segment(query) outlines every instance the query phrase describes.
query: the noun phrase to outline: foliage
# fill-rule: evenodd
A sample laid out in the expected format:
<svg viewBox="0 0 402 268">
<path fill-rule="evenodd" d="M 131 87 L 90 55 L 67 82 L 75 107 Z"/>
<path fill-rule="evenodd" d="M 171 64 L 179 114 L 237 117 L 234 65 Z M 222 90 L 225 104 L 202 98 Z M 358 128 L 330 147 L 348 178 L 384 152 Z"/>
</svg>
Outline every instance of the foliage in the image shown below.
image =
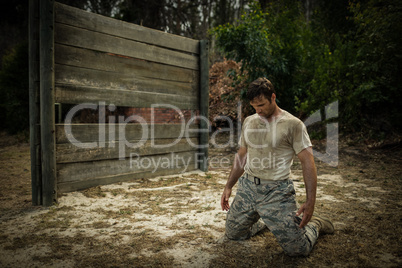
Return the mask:
<svg viewBox="0 0 402 268">
<path fill-rule="evenodd" d="M 358 73 L 358 79 L 355 90 L 351 97 L 355 100 L 360 100 L 360 114 L 367 122 L 375 127 L 378 121 L 384 122 L 384 117 L 388 118 L 391 125 L 400 128 L 402 119 L 399 107 L 399 103 L 402 98 L 401 93 L 401 85 L 402 81 L 400 73 L 401 69 L 401 60 L 402 56 L 400 49 L 402 42 L 401 36 L 402 30 L 402 25 L 401 21 L 402 13 L 402 3 L 399 1 L 387 0 L 370 0 L 365 3 L 356 2 L 351 4 L 351 9 L 354 14 L 354 21 L 358 27 L 357 38 L 356 42 L 358 46 L 357 55 L 357 60 L 353 67 L 354 72 Z"/>
<path fill-rule="evenodd" d="M 306 90 L 302 97 L 303 101 L 298 102 L 298 110 L 304 113 L 309 114 L 335 100 L 340 100 L 340 108 L 339 118 L 342 124 L 344 132 L 367 131 L 368 137 L 382 139 L 387 132 L 400 129 L 401 116 L 398 106 L 400 98 L 400 61 L 401 55 L 397 48 L 401 41 L 400 37 L 401 27 L 400 20 L 402 8 L 391 0 L 352 1 L 348 6 L 338 7 L 341 11 L 336 12 L 350 16 L 336 19 L 340 26 L 328 21 L 328 14 L 322 8 L 312 25 L 313 38 L 310 43 L 313 49 L 309 49 L 313 56 L 305 67 L 314 70 L 311 74 L 311 79 L 307 84 Z M 343 10 L 347 7 L 348 11 Z"/>
<path fill-rule="evenodd" d="M 294 111 L 294 97 L 296 93 L 294 82 L 294 75 L 301 63 L 301 52 L 303 48 L 302 37 L 305 27 L 299 5 L 293 1 L 285 1 L 280 3 L 278 2 L 273 3 L 267 7 L 267 12 L 263 12 L 256 1 L 250 7 L 250 11 L 245 13 L 235 25 L 231 24 L 222 25 L 214 28 L 212 32 L 216 37 L 216 45 L 224 54 L 228 58 L 242 63 L 242 71 L 247 71 L 248 75 L 248 82 L 260 77 L 266 77 L 272 81 L 276 89 L 279 103 L 289 111 Z M 245 88 L 242 93 L 244 94 Z"/>
<path fill-rule="evenodd" d="M 207 39 L 208 28 L 228 22 L 232 23 L 237 17 L 248 1 L 246 0 L 235 1 L 219 0 L 151 0 L 147 1 L 139 0 L 122 0 L 120 6 L 120 13 L 115 17 L 126 21 L 171 33 L 195 39 Z"/>
<path fill-rule="evenodd" d="M 26 42 L 24 42 L 13 49 L 3 57 L 3 64 L 2 69 L 0 72 L 0 113 L 1 127 L 12 134 L 29 129 L 29 87 L 28 46 Z"/>
<path fill-rule="evenodd" d="M 266 74 L 266 68 L 270 68 L 270 64 L 273 60 L 272 55 L 272 46 L 276 46 L 269 43 L 269 34 L 265 26 L 267 14 L 263 13 L 255 4 L 249 13 L 242 15 L 240 23 L 237 25 L 228 24 L 219 26 L 213 30 L 216 35 L 216 44 L 228 58 L 232 59 L 237 62 L 242 62 L 241 71 L 247 70 L 251 80 L 257 78 Z"/>
<path fill-rule="evenodd" d="M 60 0 L 56 1 L 70 6 L 71 6 L 89 11 L 94 13 L 99 14 L 106 16 L 113 17 L 117 12 L 118 14 L 118 7 L 121 1 L 122 0 L 88 0 L 84 1 L 80 0 Z"/>
<path fill-rule="evenodd" d="M 0 17 L 0 70 L 2 65 L 1 61 L 4 54 L 8 53 L 7 52 L 18 44 L 27 39 L 28 33 L 28 7 L 29 1 L 23 0 L 14 0 L 12 1 L 0 1 L 0 10 L 3 11 Z"/>
<path fill-rule="evenodd" d="M 352 43 L 348 42 L 342 43 L 338 35 L 335 40 L 337 48 L 331 52 L 330 47 L 326 44 L 311 44 L 311 46 L 305 53 L 309 54 L 309 57 L 304 58 L 300 71 L 297 75 L 298 79 L 303 82 L 299 86 L 304 86 L 301 90 L 300 97 L 296 96 L 296 109 L 303 115 L 310 115 L 319 109 L 323 109 L 327 105 L 337 100 L 345 101 L 354 87 L 353 82 L 354 77 L 353 72 L 350 66 L 355 60 L 355 49 Z M 342 106 L 346 103 L 342 102 Z"/>
<path fill-rule="evenodd" d="M 213 33 L 216 37 L 216 44 L 225 56 L 243 64 L 242 71 L 247 71 L 250 81 L 263 75 L 272 81 L 278 92 L 279 105 L 292 113 L 297 111 L 300 117 L 306 117 L 318 110 L 324 111 L 323 108 L 334 101 L 339 101 L 339 121 L 344 132 L 363 131 L 370 129 L 368 137 L 383 138 L 385 133 L 394 130 L 400 130 L 402 120 L 398 105 L 401 98 L 401 82 L 400 69 L 401 55 L 400 51 L 402 26 L 401 21 L 402 4 L 396 0 L 336 1 L 327 1 L 319 0 L 315 2 L 314 12 L 311 18 L 302 16 L 301 9 L 298 1 L 286 0 L 288 1 L 274 1 L 268 4 L 263 12 L 256 3 L 251 5 L 251 10 L 247 13 L 234 25 L 227 24 L 214 28 Z"/>
</svg>

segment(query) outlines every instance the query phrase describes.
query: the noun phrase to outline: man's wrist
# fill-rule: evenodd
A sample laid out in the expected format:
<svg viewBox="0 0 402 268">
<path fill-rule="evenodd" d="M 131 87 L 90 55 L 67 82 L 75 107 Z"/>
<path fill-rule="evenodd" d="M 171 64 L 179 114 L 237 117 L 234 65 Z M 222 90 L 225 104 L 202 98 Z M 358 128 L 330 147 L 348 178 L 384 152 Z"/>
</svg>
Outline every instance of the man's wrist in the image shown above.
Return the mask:
<svg viewBox="0 0 402 268">
<path fill-rule="evenodd" d="M 305 203 L 307 206 L 315 206 L 315 198 L 314 200 L 310 199 L 307 199 Z"/>
<path fill-rule="evenodd" d="M 227 184 L 226 184 L 224 189 L 226 190 L 230 190 L 234 187 L 232 186 L 231 186 Z"/>
</svg>

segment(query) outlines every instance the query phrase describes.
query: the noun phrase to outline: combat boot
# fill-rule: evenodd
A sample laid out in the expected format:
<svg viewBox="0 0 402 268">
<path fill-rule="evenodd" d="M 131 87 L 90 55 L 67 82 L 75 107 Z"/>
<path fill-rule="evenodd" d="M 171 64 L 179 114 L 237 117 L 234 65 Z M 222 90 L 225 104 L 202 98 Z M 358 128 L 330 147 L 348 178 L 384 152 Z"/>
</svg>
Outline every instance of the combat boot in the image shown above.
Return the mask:
<svg viewBox="0 0 402 268">
<path fill-rule="evenodd" d="M 334 232 L 334 227 L 332 223 L 328 218 L 321 216 L 317 215 L 313 215 L 310 221 L 310 223 L 314 225 L 318 228 L 319 234 L 333 234 Z"/>
</svg>

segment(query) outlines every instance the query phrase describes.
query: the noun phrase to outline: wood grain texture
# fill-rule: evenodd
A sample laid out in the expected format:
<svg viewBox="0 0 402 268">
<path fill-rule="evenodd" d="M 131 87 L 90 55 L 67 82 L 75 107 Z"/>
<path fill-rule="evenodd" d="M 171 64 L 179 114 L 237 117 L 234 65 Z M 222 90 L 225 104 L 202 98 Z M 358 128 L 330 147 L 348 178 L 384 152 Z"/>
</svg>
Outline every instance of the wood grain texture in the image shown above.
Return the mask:
<svg viewBox="0 0 402 268">
<path fill-rule="evenodd" d="M 134 181 L 137 179 L 148 178 L 152 178 L 160 176 L 172 175 L 181 173 L 183 170 L 182 166 L 179 168 L 167 169 L 159 170 L 153 173 L 146 171 L 140 171 L 131 173 L 123 174 L 119 174 L 110 176 L 91 178 L 87 180 L 70 182 L 64 183 L 63 182 L 58 184 L 58 190 L 60 193 L 64 193 L 68 192 L 77 191 L 100 185 L 103 185 L 115 183 L 129 181 Z M 190 163 L 189 168 L 186 170 L 189 171 L 198 169 L 194 163 Z"/>
<path fill-rule="evenodd" d="M 32 202 L 33 206 L 42 204 L 42 190 L 41 167 L 41 155 L 40 144 L 41 140 L 40 131 L 40 112 L 39 91 L 40 85 L 39 60 L 40 62 L 39 53 L 39 0 L 29 1 L 29 95 L 30 139 L 31 172 Z"/>
<path fill-rule="evenodd" d="M 156 62 L 195 70 L 199 70 L 199 61 L 198 56 L 160 47 L 131 40 L 102 33 L 92 31 L 81 28 L 71 26 L 58 23 L 55 26 L 55 43 L 84 48 L 92 50 L 116 54 L 154 62 Z"/>
<path fill-rule="evenodd" d="M 126 158 L 123 160 L 108 160 L 84 162 L 75 163 L 57 164 L 57 170 L 58 182 L 63 183 L 90 180 L 101 177 L 116 176 L 123 174 L 146 172 L 154 173 L 159 170 L 181 169 L 183 173 L 189 168 L 194 169 L 193 165 L 196 164 L 195 158 L 197 157 L 197 151 L 190 151 L 188 152 L 182 152 L 165 154 L 150 156 L 139 156 L 141 157 L 134 156 L 131 158 Z"/>
<path fill-rule="evenodd" d="M 183 51 L 188 53 L 197 54 L 199 53 L 199 41 L 175 35 L 129 23 L 92 13 L 58 3 L 55 6 L 56 20 L 57 22 L 78 27 L 87 29 L 96 32 L 100 32 L 127 39 L 145 43 L 153 44 L 162 47 L 170 48 L 179 51 Z"/>
<path fill-rule="evenodd" d="M 42 156 L 41 160 L 42 166 L 42 202 L 44 206 L 51 206 L 56 201 L 57 197 L 56 187 L 57 183 L 55 153 L 55 126 L 54 93 L 54 6 L 54 1 L 50 0 L 40 1 L 40 45 L 40 114 L 41 136 L 41 152 Z"/>
<path fill-rule="evenodd" d="M 64 124 L 56 124 L 56 144 L 71 143 L 76 143 L 74 140 L 81 143 L 99 144 L 99 133 L 104 131 L 105 142 L 110 141 L 126 140 L 129 141 L 138 141 L 144 138 L 145 140 L 160 139 L 167 139 L 194 138 L 198 138 L 198 127 L 192 125 L 187 129 L 186 125 L 178 124 L 149 124 L 142 126 L 141 124 L 131 124 L 70 124 L 72 125 Z"/>
<path fill-rule="evenodd" d="M 200 110 L 201 115 L 207 117 L 208 97 L 208 58 L 207 43 L 198 41 L 173 35 L 91 13 L 61 4 L 55 3 L 55 20 L 49 29 L 54 29 L 54 40 L 50 34 L 51 41 L 42 41 L 45 35 L 41 36 L 41 53 L 46 57 L 55 55 L 51 62 L 49 58 L 40 60 L 44 75 L 52 74 L 51 79 L 41 85 L 41 92 L 50 89 L 53 99 L 50 105 L 49 92 L 45 93 L 44 102 L 49 108 L 43 108 L 42 114 L 53 108 L 53 112 L 46 115 L 46 124 L 53 123 L 43 131 L 52 130 L 53 139 L 42 133 L 42 140 L 49 139 L 48 143 L 53 145 L 53 150 L 49 146 L 44 148 L 53 154 L 54 174 L 53 183 L 57 184 L 57 189 L 51 183 L 47 186 L 62 192 L 80 190 L 98 185 L 178 173 L 203 168 L 207 165 L 206 157 L 208 153 L 207 149 L 198 150 L 198 144 L 207 142 L 208 132 L 201 133 L 199 123 L 188 126 L 184 124 L 152 124 L 142 117 L 143 124 L 124 122 L 113 124 L 54 124 L 54 107 L 54 102 L 73 104 L 93 103 L 95 106 L 100 103 L 127 107 L 148 108 L 156 104 L 166 104 L 162 108 L 173 108 L 191 110 Z M 201 130 L 208 131 L 208 126 L 201 122 Z M 43 18 L 49 15 L 41 14 Z M 45 52 L 50 49 L 51 53 Z"/>
<path fill-rule="evenodd" d="M 77 104 L 90 103 L 98 104 L 100 102 L 104 102 L 107 104 L 113 104 L 117 106 L 138 107 L 143 107 L 145 108 L 154 107 L 153 105 L 170 105 L 170 107 L 177 109 L 183 109 L 198 110 L 198 98 L 195 96 L 184 96 L 173 94 L 168 94 L 152 92 L 135 91 L 125 90 L 112 90 L 114 89 L 96 87 L 82 86 L 71 84 L 56 84 L 55 97 L 56 102 L 63 103 Z"/>
<path fill-rule="evenodd" d="M 200 116 L 206 120 L 200 120 L 200 150 L 201 156 L 200 169 L 203 171 L 208 171 L 208 158 L 209 136 L 209 117 L 208 113 L 209 105 L 209 73 L 208 50 L 208 40 L 201 40 L 200 43 L 200 91 L 199 95 L 200 111 Z"/>
<path fill-rule="evenodd" d="M 193 83 L 198 85 L 199 81 L 199 75 L 198 71 L 147 61 L 129 57 L 124 57 L 116 54 L 97 51 L 59 44 L 55 44 L 55 63 L 62 65 L 74 66 L 94 70 L 110 72 L 117 76 L 123 73 L 127 78 L 127 75 L 132 75 L 135 79 L 142 80 L 160 80 L 163 82 L 173 82 L 187 84 Z M 192 85 L 194 90 L 199 90 Z"/>
<path fill-rule="evenodd" d="M 141 147 L 131 148 L 124 143 L 121 144 L 117 141 L 107 142 L 103 145 L 92 148 L 83 148 L 72 143 L 60 144 L 56 145 L 56 159 L 57 163 L 67 163 L 91 161 L 125 158 L 134 155 L 148 156 L 149 155 L 165 154 L 171 152 L 181 152 L 194 150 L 198 142 L 198 138 L 189 138 L 187 139 L 159 139 L 146 141 Z M 137 141 L 129 141 L 130 144 L 136 144 L 140 141 L 136 140 Z M 124 145 L 124 148 L 120 147 Z"/>
</svg>

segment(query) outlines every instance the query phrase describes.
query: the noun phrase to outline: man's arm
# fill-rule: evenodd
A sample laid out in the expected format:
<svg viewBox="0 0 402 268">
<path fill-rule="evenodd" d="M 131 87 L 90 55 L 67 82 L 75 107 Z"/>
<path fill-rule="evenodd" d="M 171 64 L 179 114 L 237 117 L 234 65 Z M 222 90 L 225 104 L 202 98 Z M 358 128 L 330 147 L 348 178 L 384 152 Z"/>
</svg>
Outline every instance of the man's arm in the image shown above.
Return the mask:
<svg viewBox="0 0 402 268">
<path fill-rule="evenodd" d="M 237 182 L 240 177 L 244 172 L 244 168 L 246 161 L 247 152 L 247 148 L 245 147 L 240 147 L 235 157 L 233 165 L 227 182 L 224 189 L 221 199 L 221 204 L 222 210 L 229 210 L 230 207 L 229 202 L 229 198 L 231 194 L 231 191 L 233 187 Z"/>
<path fill-rule="evenodd" d="M 301 151 L 298 155 L 297 155 L 301 162 L 306 192 L 306 201 L 300 208 L 296 214 L 298 216 L 303 212 L 303 217 L 299 228 L 303 228 L 310 220 L 313 214 L 316 198 L 317 178 L 317 174 L 313 156 L 312 147 L 309 147 Z"/>
</svg>

